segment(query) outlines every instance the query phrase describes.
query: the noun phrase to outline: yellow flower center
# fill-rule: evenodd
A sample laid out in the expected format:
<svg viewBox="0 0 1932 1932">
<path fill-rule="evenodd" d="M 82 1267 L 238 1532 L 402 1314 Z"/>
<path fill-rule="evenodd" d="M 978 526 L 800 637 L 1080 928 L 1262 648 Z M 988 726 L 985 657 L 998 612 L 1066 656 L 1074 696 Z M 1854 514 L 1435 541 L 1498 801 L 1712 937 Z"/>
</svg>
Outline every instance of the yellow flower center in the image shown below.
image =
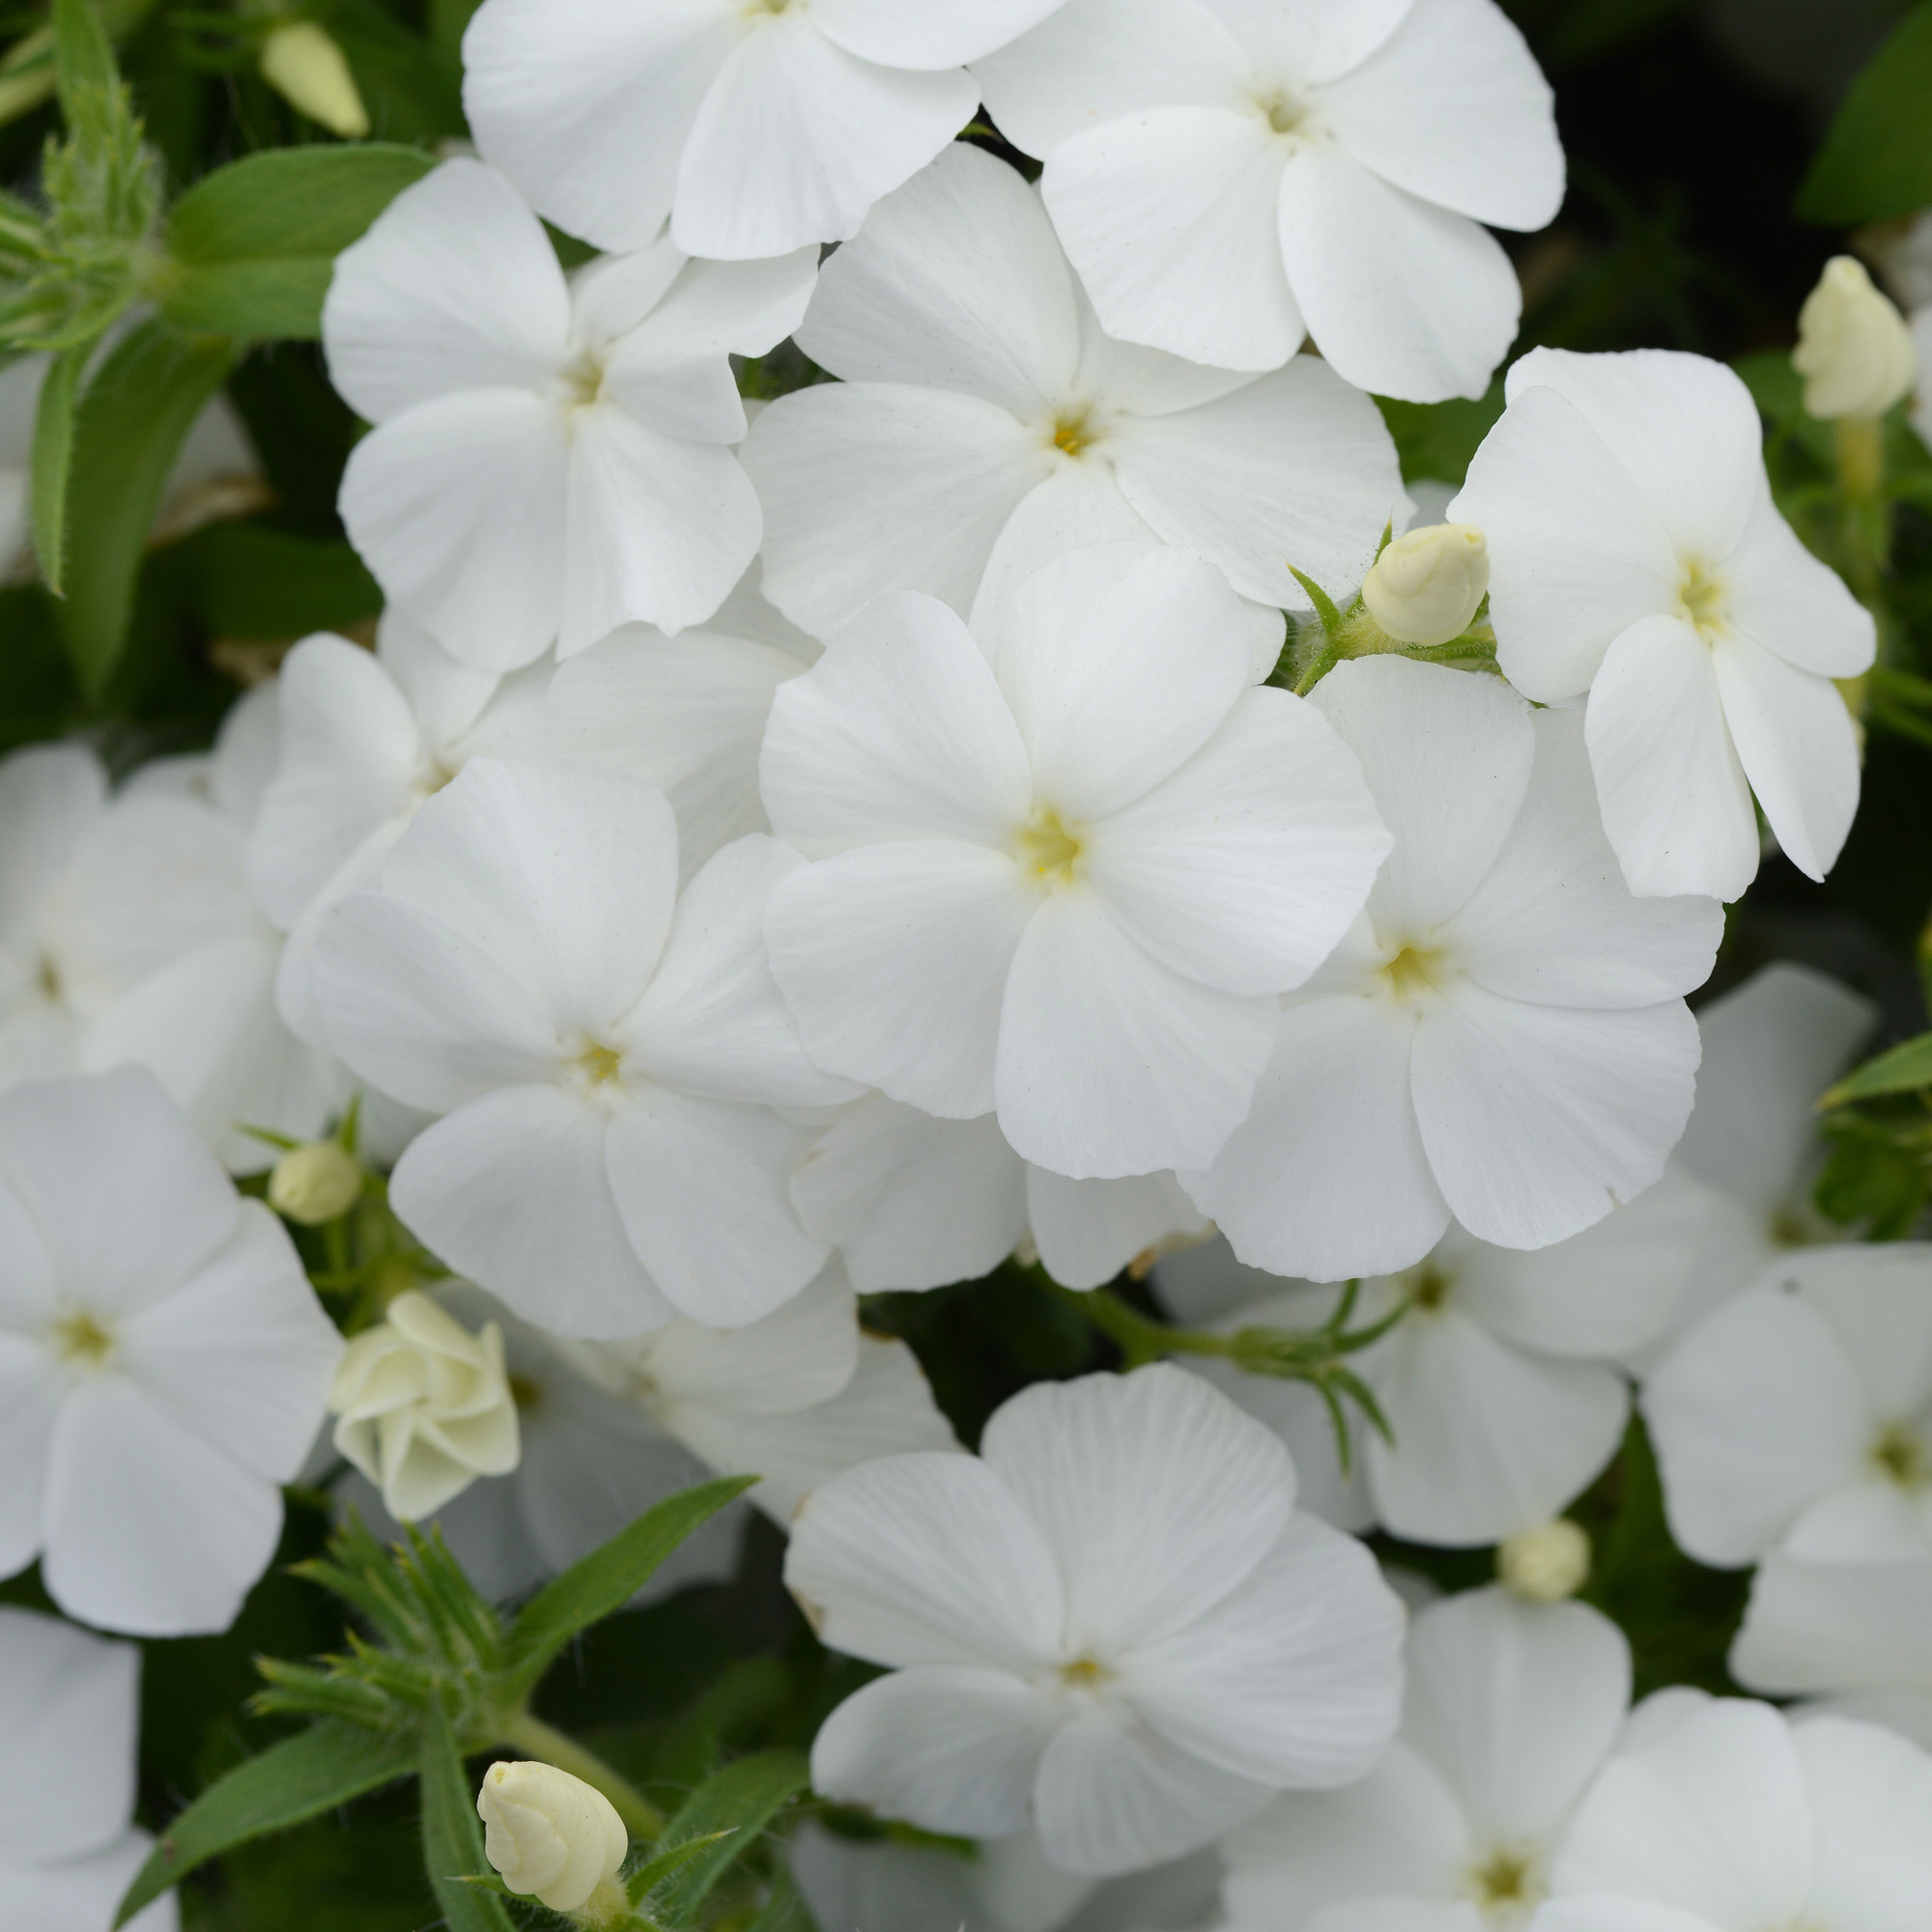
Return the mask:
<svg viewBox="0 0 1932 1932">
<path fill-rule="evenodd" d="M 592 406 L 599 401 L 605 372 L 603 361 L 593 353 L 587 350 L 582 352 L 562 370 L 558 379 L 564 410 L 568 414 Z"/>
<path fill-rule="evenodd" d="M 1061 1681 L 1071 1690 L 1094 1690 L 1112 1678 L 1114 1673 L 1106 1666 L 1091 1657 L 1081 1657 L 1062 1666 L 1060 1672 Z"/>
<path fill-rule="evenodd" d="M 1063 884 L 1071 881 L 1083 849 L 1080 838 L 1065 828 L 1056 812 L 1048 809 L 1019 835 L 1018 844 L 1021 863 L 1044 883 Z"/>
<path fill-rule="evenodd" d="M 38 988 L 43 997 L 51 1003 L 58 1003 L 62 996 L 62 979 L 57 965 L 51 956 L 43 956 L 40 963 L 36 979 Z"/>
<path fill-rule="evenodd" d="M 1077 456 L 1094 440 L 1088 409 L 1063 411 L 1055 421 L 1052 441 L 1056 447 L 1070 456 Z"/>
<path fill-rule="evenodd" d="M 1295 133 L 1302 128 L 1308 118 L 1307 104 L 1296 99 L 1285 90 L 1279 90 L 1272 94 L 1262 98 L 1256 102 L 1273 132 L 1285 135 Z"/>
<path fill-rule="evenodd" d="M 51 1326 L 49 1340 L 55 1355 L 75 1367 L 86 1370 L 98 1370 L 105 1366 L 113 1352 L 113 1338 L 109 1331 L 87 1310 L 73 1310 L 58 1318 Z"/>
<path fill-rule="evenodd" d="M 1687 563 L 1679 593 L 1681 612 L 1702 633 L 1708 636 L 1722 628 L 1726 621 L 1727 596 L 1722 582 L 1701 563 L 1694 560 Z"/>
<path fill-rule="evenodd" d="M 593 1041 L 586 1044 L 579 1054 L 573 1065 L 585 1085 L 594 1088 L 618 1081 L 621 1074 L 622 1056 L 618 1050 L 602 1043 Z"/>
<path fill-rule="evenodd" d="M 1869 1452 L 1871 1463 L 1886 1479 L 1908 1491 L 1918 1491 L 1932 1485 L 1932 1458 L 1928 1458 L 1926 1444 L 1918 1435 L 1902 1425 L 1892 1424 L 1883 1430 Z"/>
<path fill-rule="evenodd" d="M 1453 1286 L 1453 1278 L 1433 1264 L 1425 1263 L 1414 1272 L 1412 1295 L 1414 1306 L 1421 1309 L 1434 1310 L 1440 1308 L 1446 1300 Z"/>
<path fill-rule="evenodd" d="M 1406 944 L 1384 963 L 1381 971 L 1391 993 L 1399 999 L 1413 999 L 1434 989 L 1439 983 L 1440 954 L 1433 949 Z"/>
<path fill-rule="evenodd" d="M 1519 1923 L 1545 1897 L 1545 1889 L 1537 1875 L 1535 1861 L 1528 1854 L 1498 1848 L 1469 1872 L 1469 1885 L 1479 1910 L 1490 1923 L 1502 1925 Z"/>
</svg>

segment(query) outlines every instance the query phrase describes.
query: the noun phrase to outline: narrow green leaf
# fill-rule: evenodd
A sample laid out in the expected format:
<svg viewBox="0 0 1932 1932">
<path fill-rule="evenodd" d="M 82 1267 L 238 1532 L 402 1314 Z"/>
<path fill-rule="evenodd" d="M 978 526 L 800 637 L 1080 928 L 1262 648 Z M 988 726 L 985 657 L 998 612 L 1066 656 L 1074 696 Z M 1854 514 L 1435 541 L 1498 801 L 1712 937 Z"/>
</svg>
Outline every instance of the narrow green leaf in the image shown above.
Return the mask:
<svg viewBox="0 0 1932 1932">
<path fill-rule="evenodd" d="M 631 1874 L 626 1882 L 633 1903 L 641 1900 L 677 1871 L 721 1840 L 734 1834 L 729 1827 L 675 1845 L 656 1855 Z"/>
<path fill-rule="evenodd" d="M 414 1760 L 414 1741 L 326 1721 L 287 1739 L 225 1774 L 168 1826 L 121 1903 L 115 1924 L 120 1926 L 206 1861 L 256 1837 L 293 1827 L 408 1774 Z"/>
<path fill-rule="evenodd" d="M 484 1853 L 482 1832 L 469 1776 L 446 1718 L 439 1705 L 433 1704 L 426 1720 L 420 1757 L 422 1848 L 425 1871 L 450 1932 L 514 1932 L 512 1921 L 496 1895 L 469 1881 L 487 1876 L 491 1872 Z"/>
<path fill-rule="evenodd" d="M 80 93 L 90 88 L 108 93 L 120 81 L 111 45 L 92 0 L 55 0 L 53 20 L 57 88 L 64 112 L 71 121 Z"/>
<path fill-rule="evenodd" d="M 715 1480 L 665 1500 L 548 1585 L 521 1611 L 510 1634 L 512 1695 L 526 1695 L 575 1634 L 624 1606 L 668 1556 L 706 1520 L 754 1483 L 753 1476 Z"/>
<path fill-rule="evenodd" d="M 163 278 L 161 309 L 177 326 L 189 330 L 244 337 L 319 338 L 322 307 L 337 254 L 360 237 L 397 193 L 428 174 L 436 160 L 419 150 L 385 143 L 269 149 L 208 175 L 182 197 L 170 213 L 166 242 L 172 272 Z"/>
<path fill-rule="evenodd" d="M 1860 1099 L 1909 1092 L 1932 1085 L 1932 1032 L 1903 1042 L 1863 1065 L 1827 1093 L 1818 1103 L 1821 1107 L 1838 1106 Z"/>
<path fill-rule="evenodd" d="M 1932 7 L 1918 6 L 1908 13 L 1889 41 L 1852 85 L 1799 191 L 1794 211 L 1802 220 L 1836 227 L 1906 216 L 1932 202 Z"/>
<path fill-rule="evenodd" d="M 124 648 L 142 553 L 172 466 L 190 428 L 211 397 L 219 389 L 234 360 L 234 346 L 226 341 L 185 342 L 158 322 L 151 321 L 128 333 L 98 371 L 76 408 L 67 503 L 62 625 L 79 682 L 89 697 L 99 698 Z"/>
<path fill-rule="evenodd" d="M 1342 613 L 1318 582 L 1291 564 L 1290 572 L 1307 595 L 1322 626 L 1325 637 L 1332 642 L 1338 636 L 1343 622 Z"/>
<path fill-rule="evenodd" d="M 656 1851 L 657 1857 L 700 1835 L 709 1840 L 698 1855 L 680 1866 L 651 1895 L 651 1912 L 667 1926 L 676 1928 L 691 1924 L 702 1903 L 731 1865 L 756 1843 L 768 1822 L 810 1782 L 809 1763 L 801 1752 L 766 1751 L 733 1761 L 704 1782 L 671 1820 Z"/>
<path fill-rule="evenodd" d="M 35 549 L 43 582 L 56 596 L 62 594 L 68 492 L 72 457 L 75 402 L 79 383 L 93 344 L 72 348 L 52 358 L 39 396 L 32 455 L 31 526 Z"/>
</svg>

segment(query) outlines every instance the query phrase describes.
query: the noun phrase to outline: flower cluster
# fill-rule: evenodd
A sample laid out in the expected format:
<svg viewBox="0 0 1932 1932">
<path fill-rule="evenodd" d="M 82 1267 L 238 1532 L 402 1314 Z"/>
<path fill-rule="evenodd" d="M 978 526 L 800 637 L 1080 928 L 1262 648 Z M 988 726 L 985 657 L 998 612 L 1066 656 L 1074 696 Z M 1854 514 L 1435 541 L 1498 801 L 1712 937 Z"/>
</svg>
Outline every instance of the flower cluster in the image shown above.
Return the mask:
<svg viewBox="0 0 1932 1932">
<path fill-rule="evenodd" d="M 1932 1914 L 1932 1244 L 1856 1244 L 1810 1214 L 1814 1104 L 1872 1027 L 1870 1005 L 1820 972 L 1775 964 L 1690 1010 L 1764 857 L 1823 880 L 1853 826 L 1875 617 L 1775 502 L 1753 394 L 1728 367 L 1684 352 L 1508 354 L 1522 303 L 1496 229 L 1540 228 L 1564 192 L 1549 88 L 1492 0 L 483 0 L 463 43 L 473 148 L 422 172 L 336 257 L 319 325 L 328 378 L 367 429 L 346 460 L 339 515 L 385 604 L 372 641 L 310 635 L 227 714 L 212 751 L 119 774 L 88 744 L 34 744 L 0 760 L 0 1575 L 28 1568 L 68 1617 L 139 1637 L 225 1631 L 276 1551 L 288 1483 L 401 1536 L 430 1522 L 486 1597 L 523 1598 L 706 1475 L 757 1479 L 650 1577 L 648 1595 L 732 1577 L 749 1531 L 846 1673 L 809 1736 L 822 1822 L 793 1838 L 790 1878 L 829 1932 L 1123 1926 L 1146 1910 L 1253 1932 L 1913 1932 Z M 133 1687 L 127 1648 L 0 1609 L 0 1710 L 73 1776 L 0 1803 L 0 1918 L 92 1925 L 142 1858 L 123 1780 Z M 1572 1517 L 1627 1442 L 1651 1443 L 1675 1542 L 1712 1569 L 1753 1569 L 1733 1678 L 1798 1710 L 1675 1687 L 1634 1702 L 1630 1643 L 1582 1591 L 1597 1552 Z M 638 1813 L 535 1755 L 492 1764 L 475 1805 L 501 1886 L 589 1926 L 636 1923 L 622 1873 Z M 1042 1355 L 989 1415 L 941 1404 L 952 1339 L 911 1298 L 991 1275 L 1118 1349 L 1120 1371 Z M 1813 417 L 1870 425 L 1914 386 L 1913 331 L 1847 257 L 1805 304 L 1796 363 Z M 1381 407 L 1481 398 L 1498 380 L 1495 421 L 1437 521 L 1419 519 Z M 263 71 L 358 132 L 327 36 L 269 46 Z M 1494 1581 L 1441 1598 L 1391 1543 L 1496 1553 Z"/>
</svg>

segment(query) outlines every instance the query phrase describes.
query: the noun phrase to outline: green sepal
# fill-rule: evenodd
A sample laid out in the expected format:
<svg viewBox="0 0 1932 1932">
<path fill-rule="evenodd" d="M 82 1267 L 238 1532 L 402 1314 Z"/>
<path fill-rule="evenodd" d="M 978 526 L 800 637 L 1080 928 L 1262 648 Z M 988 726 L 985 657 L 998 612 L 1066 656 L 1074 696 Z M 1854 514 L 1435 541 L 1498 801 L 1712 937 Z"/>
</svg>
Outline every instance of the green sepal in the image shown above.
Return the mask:
<svg viewBox="0 0 1932 1932">
<path fill-rule="evenodd" d="M 1322 588 L 1308 576 L 1291 564 L 1287 568 L 1308 597 L 1321 624 L 1326 639 L 1332 643 L 1338 639 L 1344 621 L 1343 615 Z"/>
</svg>

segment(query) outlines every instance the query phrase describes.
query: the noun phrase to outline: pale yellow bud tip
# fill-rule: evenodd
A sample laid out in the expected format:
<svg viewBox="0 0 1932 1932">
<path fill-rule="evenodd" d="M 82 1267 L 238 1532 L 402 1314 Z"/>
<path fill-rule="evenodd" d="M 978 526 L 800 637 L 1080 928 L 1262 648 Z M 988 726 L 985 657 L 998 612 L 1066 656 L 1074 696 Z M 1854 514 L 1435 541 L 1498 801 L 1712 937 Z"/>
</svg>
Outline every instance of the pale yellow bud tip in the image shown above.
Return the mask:
<svg viewBox="0 0 1932 1932">
<path fill-rule="evenodd" d="M 512 1892 L 528 1896 L 558 1913 L 575 1913 L 620 1870 L 628 1850 L 628 1832 L 611 1803 L 594 1786 L 541 1761 L 498 1761 L 486 1772 L 475 1806 L 485 1826 L 485 1855 Z"/>
<path fill-rule="evenodd" d="M 1498 1579 L 1516 1596 L 1534 1603 L 1556 1603 L 1575 1595 L 1590 1576 L 1591 1547 L 1588 1535 L 1579 1525 L 1564 1518 L 1507 1538 L 1497 1549 Z"/>
<path fill-rule="evenodd" d="M 1851 256 L 1833 257 L 1804 305 L 1799 318 L 1800 340 L 1792 355 L 1793 367 L 1806 379 L 1802 405 L 1809 415 L 1821 419 L 1881 416 L 1912 390 L 1918 379 L 1918 360 L 1911 331 L 1896 306 L 1873 285 L 1863 265 Z"/>
<path fill-rule="evenodd" d="M 361 1165 L 335 1141 L 318 1141 L 299 1146 L 283 1153 L 272 1168 L 268 1186 L 268 1203 L 276 1212 L 302 1226 L 319 1226 L 344 1215 L 359 1197 L 364 1178 Z"/>
<path fill-rule="evenodd" d="M 1371 616 L 1387 636 L 1403 643 L 1428 646 L 1446 643 L 1467 630 L 1489 586 L 1490 563 L 1485 534 L 1472 525 L 1447 524 L 1416 528 L 1387 544 L 1362 585 L 1362 596 Z"/>
<path fill-rule="evenodd" d="M 295 21 L 273 27 L 265 38 L 260 60 L 261 76 L 301 113 L 338 136 L 358 140 L 370 132 L 370 120 L 342 48 L 320 25 L 307 21 Z"/>
</svg>

